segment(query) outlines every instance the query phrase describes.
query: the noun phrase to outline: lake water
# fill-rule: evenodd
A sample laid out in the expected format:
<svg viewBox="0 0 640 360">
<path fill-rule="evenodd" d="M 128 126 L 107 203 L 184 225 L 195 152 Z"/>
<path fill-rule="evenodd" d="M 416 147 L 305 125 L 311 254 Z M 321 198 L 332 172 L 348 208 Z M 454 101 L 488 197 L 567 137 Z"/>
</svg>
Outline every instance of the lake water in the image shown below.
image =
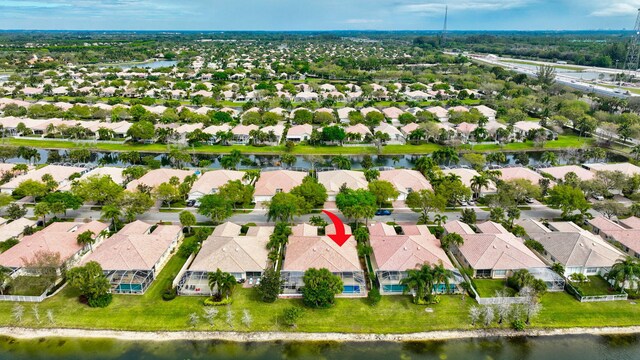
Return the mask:
<svg viewBox="0 0 640 360">
<path fill-rule="evenodd" d="M 412 168 L 420 155 L 370 155 L 375 167 L 393 167 Z M 279 155 L 247 155 L 247 162 L 239 167 L 243 169 L 277 167 L 282 166 Z M 297 155 L 294 167 L 304 169 L 328 167 L 333 156 L 311 156 Z M 107 165 L 126 166 L 118 160 L 117 153 L 111 152 L 93 152 L 90 163 Z M 579 163 L 579 159 L 575 158 L 575 152 L 557 151 L 558 164 Z M 224 155 L 196 154 L 192 157 L 197 160 L 208 160 L 212 162 L 211 168 L 220 168 L 219 159 Z M 364 156 L 360 155 L 348 155 L 354 170 L 361 169 Z M 543 152 L 538 151 L 529 153 L 529 165 L 535 166 L 539 164 Z M 152 156 L 163 163 L 165 167 L 170 165 L 164 154 L 152 153 L 141 153 L 142 156 Z M 621 162 L 628 161 L 623 157 L 609 152 L 604 162 Z M 39 163 L 46 163 L 48 158 L 49 150 L 39 149 L 40 157 Z M 505 153 L 509 165 L 516 165 L 514 153 Z M 6 161 L 12 163 L 24 163 L 25 159 L 13 158 Z M 469 164 L 460 156 L 460 166 Z M 67 151 L 61 150 L 59 154 L 64 155 Z M 197 166 L 197 162 L 195 162 L 188 166 Z M 593 162 L 596 160 L 588 160 L 584 163 Z M 596 161 L 601 162 L 602 158 Z"/>
<path fill-rule="evenodd" d="M 173 67 L 179 62 L 175 61 L 161 60 L 149 62 L 143 63 L 124 63 L 113 65 L 119 67 L 125 70 L 135 67 L 154 69 L 162 67 Z"/>
<path fill-rule="evenodd" d="M 494 360 L 506 359 L 545 360 L 554 359 L 569 360 L 640 359 L 640 337 L 635 335 L 629 336 L 588 336 L 584 335 L 530 338 L 496 338 L 404 343 L 375 342 L 367 343 L 310 342 L 234 343 L 215 341 L 128 342 L 115 340 L 52 338 L 35 340 L 16 340 L 8 338 L 0 338 L 0 360 L 10 360 L 44 359 L 51 360 L 66 359 L 70 360 L 135 359 L 244 359 L 252 360 L 293 359 L 341 359 L 393 360 L 435 359 Z"/>
</svg>

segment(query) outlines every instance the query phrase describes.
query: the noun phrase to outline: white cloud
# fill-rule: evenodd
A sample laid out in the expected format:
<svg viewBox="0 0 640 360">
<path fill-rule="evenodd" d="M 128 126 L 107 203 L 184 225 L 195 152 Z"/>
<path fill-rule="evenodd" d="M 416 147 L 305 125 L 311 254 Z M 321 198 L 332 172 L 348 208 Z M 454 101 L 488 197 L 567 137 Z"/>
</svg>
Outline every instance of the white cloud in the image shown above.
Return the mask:
<svg viewBox="0 0 640 360">
<path fill-rule="evenodd" d="M 618 16 L 632 16 L 636 14 L 638 9 L 640 6 L 640 1 L 636 0 L 610 0 L 604 3 L 602 2 L 598 2 L 598 6 L 595 10 L 591 12 L 591 16 L 601 17 Z"/>
<path fill-rule="evenodd" d="M 414 13 L 431 13 L 435 12 L 440 13 L 448 6 L 449 11 L 493 11 L 506 10 L 524 7 L 533 3 L 537 0 L 463 0 L 455 2 L 437 0 L 426 3 L 405 3 L 401 2 L 399 8 L 400 11 Z"/>
</svg>

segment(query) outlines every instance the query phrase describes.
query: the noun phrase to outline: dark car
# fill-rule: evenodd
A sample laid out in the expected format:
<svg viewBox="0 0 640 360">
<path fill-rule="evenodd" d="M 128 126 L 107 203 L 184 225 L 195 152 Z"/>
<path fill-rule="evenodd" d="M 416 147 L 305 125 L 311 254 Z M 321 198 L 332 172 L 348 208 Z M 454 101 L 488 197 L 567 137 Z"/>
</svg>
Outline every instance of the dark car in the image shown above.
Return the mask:
<svg viewBox="0 0 640 360">
<path fill-rule="evenodd" d="M 376 211 L 375 215 L 378 216 L 386 216 L 391 215 L 391 211 L 383 209 L 380 209 Z"/>
<path fill-rule="evenodd" d="M 195 206 L 196 202 L 196 200 L 188 200 L 186 203 L 186 204 L 188 207 L 192 207 Z"/>
</svg>

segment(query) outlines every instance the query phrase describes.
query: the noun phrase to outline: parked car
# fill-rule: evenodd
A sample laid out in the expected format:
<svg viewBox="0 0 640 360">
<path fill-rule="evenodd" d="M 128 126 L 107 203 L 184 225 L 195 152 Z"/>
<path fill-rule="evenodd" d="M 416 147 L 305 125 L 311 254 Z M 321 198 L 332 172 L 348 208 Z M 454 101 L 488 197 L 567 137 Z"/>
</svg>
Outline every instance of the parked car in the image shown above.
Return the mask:
<svg viewBox="0 0 640 360">
<path fill-rule="evenodd" d="M 459 202 L 461 206 L 467 206 L 469 205 L 467 201 L 466 200 L 462 200 Z"/>
<path fill-rule="evenodd" d="M 525 197 L 525 202 L 529 204 L 532 204 L 534 201 L 532 198 L 528 197 L 526 199 Z"/>
<path fill-rule="evenodd" d="M 384 209 L 380 209 L 376 211 L 375 215 L 378 216 L 386 216 L 391 215 L 391 211 Z"/>
<path fill-rule="evenodd" d="M 186 201 L 186 206 L 189 207 L 194 207 L 196 202 L 196 200 L 192 200 L 194 199 Z"/>
<path fill-rule="evenodd" d="M 597 200 L 600 201 L 604 200 L 604 197 L 602 195 L 598 194 L 593 194 L 592 197 Z"/>
</svg>

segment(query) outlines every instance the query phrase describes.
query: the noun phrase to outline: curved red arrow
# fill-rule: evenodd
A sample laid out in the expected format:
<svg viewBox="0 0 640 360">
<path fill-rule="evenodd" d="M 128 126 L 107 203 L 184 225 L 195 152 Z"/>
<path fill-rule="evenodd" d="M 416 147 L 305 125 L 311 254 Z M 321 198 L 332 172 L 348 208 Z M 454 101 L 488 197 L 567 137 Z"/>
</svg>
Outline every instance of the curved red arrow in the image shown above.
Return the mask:
<svg viewBox="0 0 640 360">
<path fill-rule="evenodd" d="M 350 238 L 351 234 L 345 234 L 345 227 L 343 223 L 340 218 L 339 218 L 334 214 L 326 210 L 322 210 L 331 220 L 333 223 L 337 234 L 327 234 L 327 236 L 331 238 L 338 246 L 341 246 Z"/>
</svg>

